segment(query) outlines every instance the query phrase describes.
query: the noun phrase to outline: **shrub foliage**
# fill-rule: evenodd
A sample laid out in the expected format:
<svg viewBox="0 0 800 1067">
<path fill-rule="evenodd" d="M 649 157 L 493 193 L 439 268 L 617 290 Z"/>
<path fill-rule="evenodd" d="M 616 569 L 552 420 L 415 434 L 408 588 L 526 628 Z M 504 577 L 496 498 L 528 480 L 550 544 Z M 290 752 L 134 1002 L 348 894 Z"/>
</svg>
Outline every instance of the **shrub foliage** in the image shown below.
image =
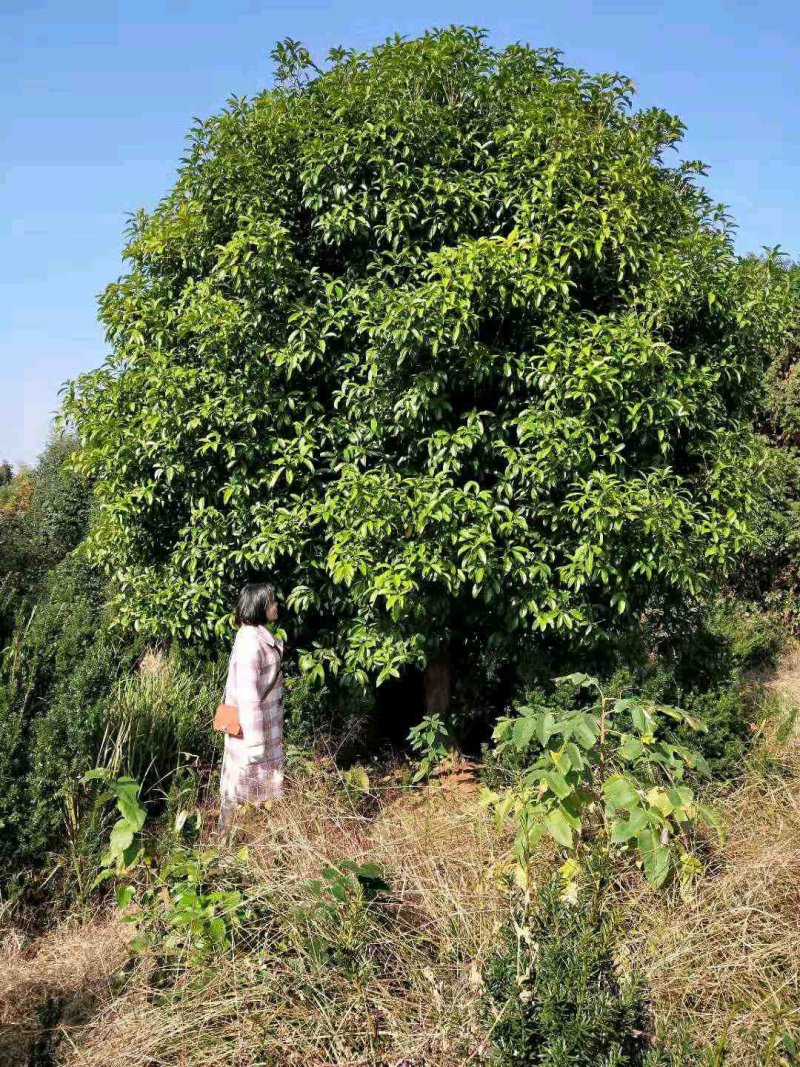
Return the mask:
<svg viewBox="0 0 800 1067">
<path fill-rule="evenodd" d="M 48 577 L 38 603 L 19 624 L 0 664 L 0 716 L 4 725 L 0 737 L 0 857 L 6 874 L 14 866 L 41 859 L 47 849 L 64 845 L 65 808 L 76 789 L 78 775 L 94 766 L 103 731 L 106 696 L 117 675 L 131 666 L 137 652 L 106 632 L 102 622 L 104 584 L 85 562 L 72 555 L 55 567 Z"/>
<path fill-rule="evenodd" d="M 689 853 L 693 825 L 715 826 L 721 834 L 714 811 L 699 802 L 685 779 L 693 772 L 709 775 L 709 769 L 701 754 L 665 737 L 664 723 L 670 719 L 698 730 L 701 724 L 681 710 L 632 697 L 618 699 L 606 694 L 595 679 L 582 673 L 556 680 L 596 694 L 594 706 L 565 711 L 532 703 L 520 708 L 514 716 L 502 718 L 495 727 L 496 756 L 512 749 L 516 760 L 523 756 L 523 769 L 503 795 L 487 790 L 485 798 L 502 824 L 511 815 L 516 825 L 515 852 L 524 876 L 532 853 L 545 835 L 569 851 L 579 846 L 581 837 L 602 840 L 608 851 L 625 853 L 635 849 L 649 883 L 659 888 L 680 862 L 692 873 L 699 867 Z"/>
<path fill-rule="evenodd" d="M 622 975 L 615 959 L 620 932 L 598 886 L 583 887 L 578 900 L 571 904 L 564 900 L 560 878 L 556 876 L 540 890 L 536 909 L 527 914 L 522 910 L 502 930 L 498 947 L 489 960 L 485 972 L 488 1013 L 492 1026 L 494 1067 L 517 1065 L 546 1065 L 550 1067 L 666 1067 L 671 1058 L 651 1048 L 647 1032 L 648 1012 L 644 987 L 635 974 Z"/>
<path fill-rule="evenodd" d="M 5 645 L 14 628 L 16 614 L 28 606 L 42 590 L 48 572 L 75 548 L 85 536 L 88 523 L 91 497 L 89 484 L 75 472 L 70 461 L 77 443 L 71 435 L 54 435 L 46 446 L 33 469 L 21 467 L 15 473 L 7 463 L 0 463 L 0 646 Z"/>
<path fill-rule="evenodd" d="M 775 344 L 785 280 L 768 261 L 741 264 L 734 255 L 727 220 L 699 185 L 700 164 L 676 162 L 683 125 L 661 109 L 634 111 L 629 80 L 569 69 L 554 52 L 515 45 L 495 51 L 477 31 L 454 28 L 360 52 L 333 49 L 323 70 L 295 41 L 277 47 L 277 84 L 253 100 L 232 100 L 222 114 L 196 125 L 175 187 L 154 212 L 135 216 L 126 253 L 130 271 L 101 296 L 101 315 L 113 349 L 106 365 L 68 388 L 64 409 L 84 443 L 79 463 L 96 481 L 101 511 L 92 539 L 94 553 L 114 577 L 116 617 L 153 636 L 213 642 L 228 626 L 231 582 L 268 571 L 286 596 L 295 643 L 305 648 L 304 667 L 384 680 L 408 663 L 426 663 L 449 633 L 500 640 L 518 630 L 588 630 L 660 599 L 693 596 L 746 542 L 760 454 L 745 423 L 767 350 Z"/>
</svg>

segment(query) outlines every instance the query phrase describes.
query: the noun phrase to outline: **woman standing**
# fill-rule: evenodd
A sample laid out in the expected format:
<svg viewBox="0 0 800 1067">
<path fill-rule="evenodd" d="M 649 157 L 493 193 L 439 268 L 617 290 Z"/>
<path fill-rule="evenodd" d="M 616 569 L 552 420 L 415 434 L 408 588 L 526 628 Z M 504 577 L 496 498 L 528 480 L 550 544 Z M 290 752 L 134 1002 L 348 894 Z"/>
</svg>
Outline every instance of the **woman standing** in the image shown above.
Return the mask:
<svg viewBox="0 0 800 1067">
<path fill-rule="evenodd" d="M 283 722 L 281 662 L 283 643 L 272 635 L 266 626 L 266 622 L 274 622 L 278 616 L 275 594 L 272 586 L 262 583 L 247 583 L 239 594 L 236 613 L 237 632 L 230 659 L 223 703 L 236 709 L 240 728 L 237 735 L 226 734 L 220 786 L 221 796 L 220 827 L 228 827 L 238 804 L 257 803 L 281 797 L 283 782 Z"/>
</svg>

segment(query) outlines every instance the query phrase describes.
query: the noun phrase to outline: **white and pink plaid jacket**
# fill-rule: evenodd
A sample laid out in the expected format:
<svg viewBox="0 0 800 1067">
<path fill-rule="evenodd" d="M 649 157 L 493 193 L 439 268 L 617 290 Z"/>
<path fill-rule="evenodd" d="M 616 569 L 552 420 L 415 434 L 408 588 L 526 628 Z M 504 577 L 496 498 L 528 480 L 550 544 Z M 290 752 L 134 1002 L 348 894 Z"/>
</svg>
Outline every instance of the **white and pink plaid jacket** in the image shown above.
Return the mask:
<svg viewBox="0 0 800 1067">
<path fill-rule="evenodd" d="M 263 626 L 242 625 L 238 630 L 230 659 L 223 702 L 237 706 L 243 737 L 237 738 L 226 735 L 220 787 L 223 807 L 245 803 L 258 803 L 281 796 L 283 777 L 283 721 L 281 660 L 283 645 Z"/>
</svg>

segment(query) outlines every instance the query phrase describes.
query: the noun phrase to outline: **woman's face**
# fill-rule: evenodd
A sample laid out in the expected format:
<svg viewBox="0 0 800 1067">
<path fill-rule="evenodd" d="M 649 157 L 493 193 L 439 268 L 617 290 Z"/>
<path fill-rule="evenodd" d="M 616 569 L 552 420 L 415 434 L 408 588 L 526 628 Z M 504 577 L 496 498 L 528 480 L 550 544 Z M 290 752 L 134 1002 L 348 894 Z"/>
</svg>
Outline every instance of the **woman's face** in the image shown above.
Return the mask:
<svg viewBox="0 0 800 1067">
<path fill-rule="evenodd" d="M 272 622 L 276 621 L 278 617 L 278 608 L 276 602 L 272 602 L 268 609 L 267 616 L 269 621 Z"/>
</svg>

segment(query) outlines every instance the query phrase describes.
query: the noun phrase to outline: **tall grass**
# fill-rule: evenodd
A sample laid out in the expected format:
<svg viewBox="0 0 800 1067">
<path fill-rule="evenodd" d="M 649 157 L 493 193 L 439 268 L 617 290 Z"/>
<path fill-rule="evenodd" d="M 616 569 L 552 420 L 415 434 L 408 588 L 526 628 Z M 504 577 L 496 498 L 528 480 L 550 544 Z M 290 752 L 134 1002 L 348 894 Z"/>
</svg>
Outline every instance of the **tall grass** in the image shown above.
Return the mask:
<svg viewBox="0 0 800 1067">
<path fill-rule="evenodd" d="M 116 774 L 127 774 L 141 782 L 145 796 L 163 786 L 178 768 L 193 760 L 207 762 L 213 759 L 218 747 L 217 737 L 212 728 L 213 711 L 220 698 L 222 674 L 220 669 L 208 666 L 191 669 L 181 664 L 175 656 L 149 651 L 134 674 L 126 676 L 117 683 L 108 700 L 105 715 L 105 728 L 97 758 L 98 765 L 107 766 Z"/>
<path fill-rule="evenodd" d="M 99 916 L 82 926 L 68 921 L 51 930 L 31 946 L 22 932 L 0 937 L 0 1067 L 51 1067 L 58 1062 L 56 1054 L 64 1036 L 87 1022 L 99 1005 L 113 997 L 116 976 L 130 958 L 130 930 Z M 2 931 L 2 918 L 0 914 L 0 936 Z"/>
</svg>

